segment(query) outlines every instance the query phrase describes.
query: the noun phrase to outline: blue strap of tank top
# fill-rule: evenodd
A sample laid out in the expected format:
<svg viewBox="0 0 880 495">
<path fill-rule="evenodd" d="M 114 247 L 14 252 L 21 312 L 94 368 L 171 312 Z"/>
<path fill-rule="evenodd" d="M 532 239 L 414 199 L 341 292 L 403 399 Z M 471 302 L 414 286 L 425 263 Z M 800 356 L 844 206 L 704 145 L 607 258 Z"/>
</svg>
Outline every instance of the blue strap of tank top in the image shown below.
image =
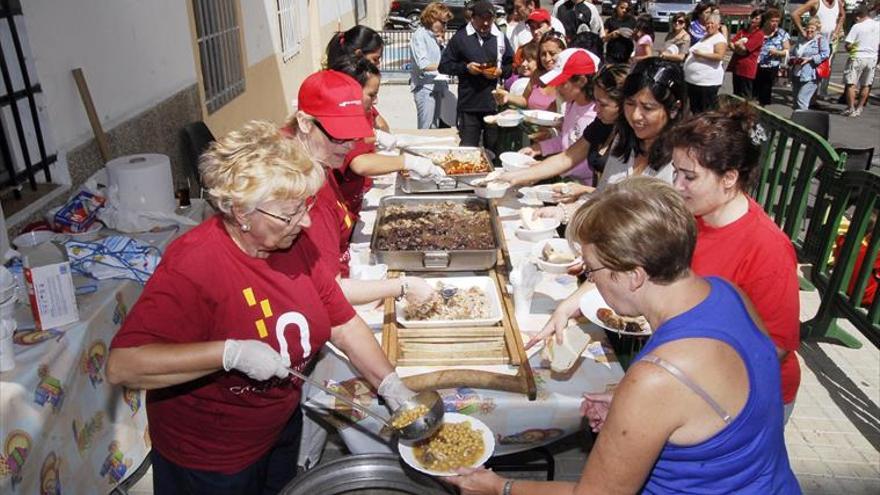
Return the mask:
<svg viewBox="0 0 880 495">
<path fill-rule="evenodd" d="M 655 355 L 648 354 L 639 361 L 645 361 L 656 365 L 664 369 L 699 396 L 719 415 L 726 424 L 730 423 L 732 419 L 729 413 L 708 394 L 704 389 L 694 382 L 678 368 L 669 362 Z"/>
</svg>

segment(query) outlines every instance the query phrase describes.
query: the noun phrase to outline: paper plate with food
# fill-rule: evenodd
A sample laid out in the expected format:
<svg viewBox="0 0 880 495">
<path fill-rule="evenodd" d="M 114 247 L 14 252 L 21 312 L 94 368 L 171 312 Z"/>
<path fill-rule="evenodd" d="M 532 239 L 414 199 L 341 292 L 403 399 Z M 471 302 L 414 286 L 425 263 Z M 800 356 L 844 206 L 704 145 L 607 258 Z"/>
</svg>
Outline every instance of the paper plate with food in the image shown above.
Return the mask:
<svg viewBox="0 0 880 495">
<path fill-rule="evenodd" d="M 583 315 L 593 323 L 609 331 L 624 335 L 646 336 L 651 334 L 652 330 L 648 322 L 643 316 L 631 317 L 619 315 L 606 303 L 597 288 L 585 293 L 580 302 L 580 309 Z"/>
<path fill-rule="evenodd" d="M 568 273 L 569 269 L 582 262 L 581 256 L 574 252 L 566 239 L 556 238 L 547 239 L 534 245 L 532 252 L 533 257 L 542 271 L 549 273 L 561 274 Z"/>
<path fill-rule="evenodd" d="M 478 467 L 488 460 L 494 451 L 495 444 L 493 432 L 480 420 L 463 414 L 446 412 L 443 419 L 444 423 L 432 437 L 416 442 L 398 442 L 398 448 L 401 458 L 414 469 L 433 476 L 457 476 L 456 469 Z"/>
<path fill-rule="evenodd" d="M 501 304 L 495 283 L 490 277 L 480 276 L 466 277 L 426 278 L 425 281 L 436 288 L 436 292 L 428 300 L 415 303 L 404 302 L 395 303 L 395 311 L 397 322 L 407 328 L 417 328 L 493 326 L 503 318 Z"/>
</svg>

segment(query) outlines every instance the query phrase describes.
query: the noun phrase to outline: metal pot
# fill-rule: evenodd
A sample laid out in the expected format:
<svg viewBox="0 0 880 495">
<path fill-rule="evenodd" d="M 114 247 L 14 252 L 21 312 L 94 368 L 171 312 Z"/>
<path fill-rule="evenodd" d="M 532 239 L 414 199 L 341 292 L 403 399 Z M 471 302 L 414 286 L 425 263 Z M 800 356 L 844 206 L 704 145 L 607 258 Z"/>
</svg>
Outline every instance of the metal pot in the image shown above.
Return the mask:
<svg viewBox="0 0 880 495">
<path fill-rule="evenodd" d="M 408 495 L 439 495 L 456 493 L 451 487 L 445 486 L 435 479 L 403 465 L 399 457 L 389 454 L 364 454 L 343 457 L 319 466 L 297 477 L 281 491 L 280 495 Z"/>
</svg>

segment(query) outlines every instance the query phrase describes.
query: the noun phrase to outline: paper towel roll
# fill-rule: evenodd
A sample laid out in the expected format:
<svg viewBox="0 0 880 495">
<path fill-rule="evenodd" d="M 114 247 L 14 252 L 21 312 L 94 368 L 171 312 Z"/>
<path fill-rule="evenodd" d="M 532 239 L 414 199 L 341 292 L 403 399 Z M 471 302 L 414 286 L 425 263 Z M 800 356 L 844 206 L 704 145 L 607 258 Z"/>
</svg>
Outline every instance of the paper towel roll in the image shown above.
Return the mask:
<svg viewBox="0 0 880 495">
<path fill-rule="evenodd" d="M 170 161 L 168 156 L 160 154 L 140 154 L 120 157 L 110 161 L 106 165 L 109 177 L 109 185 L 118 187 L 120 208 L 135 211 L 155 211 L 169 213 L 173 212 L 176 207 Z"/>
</svg>

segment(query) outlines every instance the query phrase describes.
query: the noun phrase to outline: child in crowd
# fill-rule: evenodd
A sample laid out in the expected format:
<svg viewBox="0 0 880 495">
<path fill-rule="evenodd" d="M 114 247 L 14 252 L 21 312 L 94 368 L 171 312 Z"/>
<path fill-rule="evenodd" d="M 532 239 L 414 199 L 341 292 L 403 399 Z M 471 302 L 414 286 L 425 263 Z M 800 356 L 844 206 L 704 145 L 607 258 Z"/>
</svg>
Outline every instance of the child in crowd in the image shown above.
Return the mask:
<svg viewBox="0 0 880 495">
<path fill-rule="evenodd" d="M 540 81 L 540 77 L 555 67 L 555 58 L 567 47 L 562 35 L 554 31 L 549 31 L 542 36 L 539 43 L 538 62 L 538 69 L 534 71 L 522 96 L 515 95 L 505 90 L 498 90 L 494 92 L 496 100 L 499 105 L 509 104 L 521 108 L 556 111 L 557 107 L 555 88 L 543 85 Z"/>
<path fill-rule="evenodd" d="M 505 81 L 504 89 L 514 96 L 522 96 L 525 92 L 531 77 L 538 68 L 538 42 L 533 40 L 520 47 L 519 51 L 521 52 L 522 61 L 516 69 L 516 73 Z"/>
<path fill-rule="evenodd" d="M 635 42 L 635 50 L 630 62 L 636 63 L 644 59 L 654 56 L 653 48 L 654 36 L 654 30 L 652 18 L 642 15 L 637 18 L 632 38 Z"/>
</svg>

